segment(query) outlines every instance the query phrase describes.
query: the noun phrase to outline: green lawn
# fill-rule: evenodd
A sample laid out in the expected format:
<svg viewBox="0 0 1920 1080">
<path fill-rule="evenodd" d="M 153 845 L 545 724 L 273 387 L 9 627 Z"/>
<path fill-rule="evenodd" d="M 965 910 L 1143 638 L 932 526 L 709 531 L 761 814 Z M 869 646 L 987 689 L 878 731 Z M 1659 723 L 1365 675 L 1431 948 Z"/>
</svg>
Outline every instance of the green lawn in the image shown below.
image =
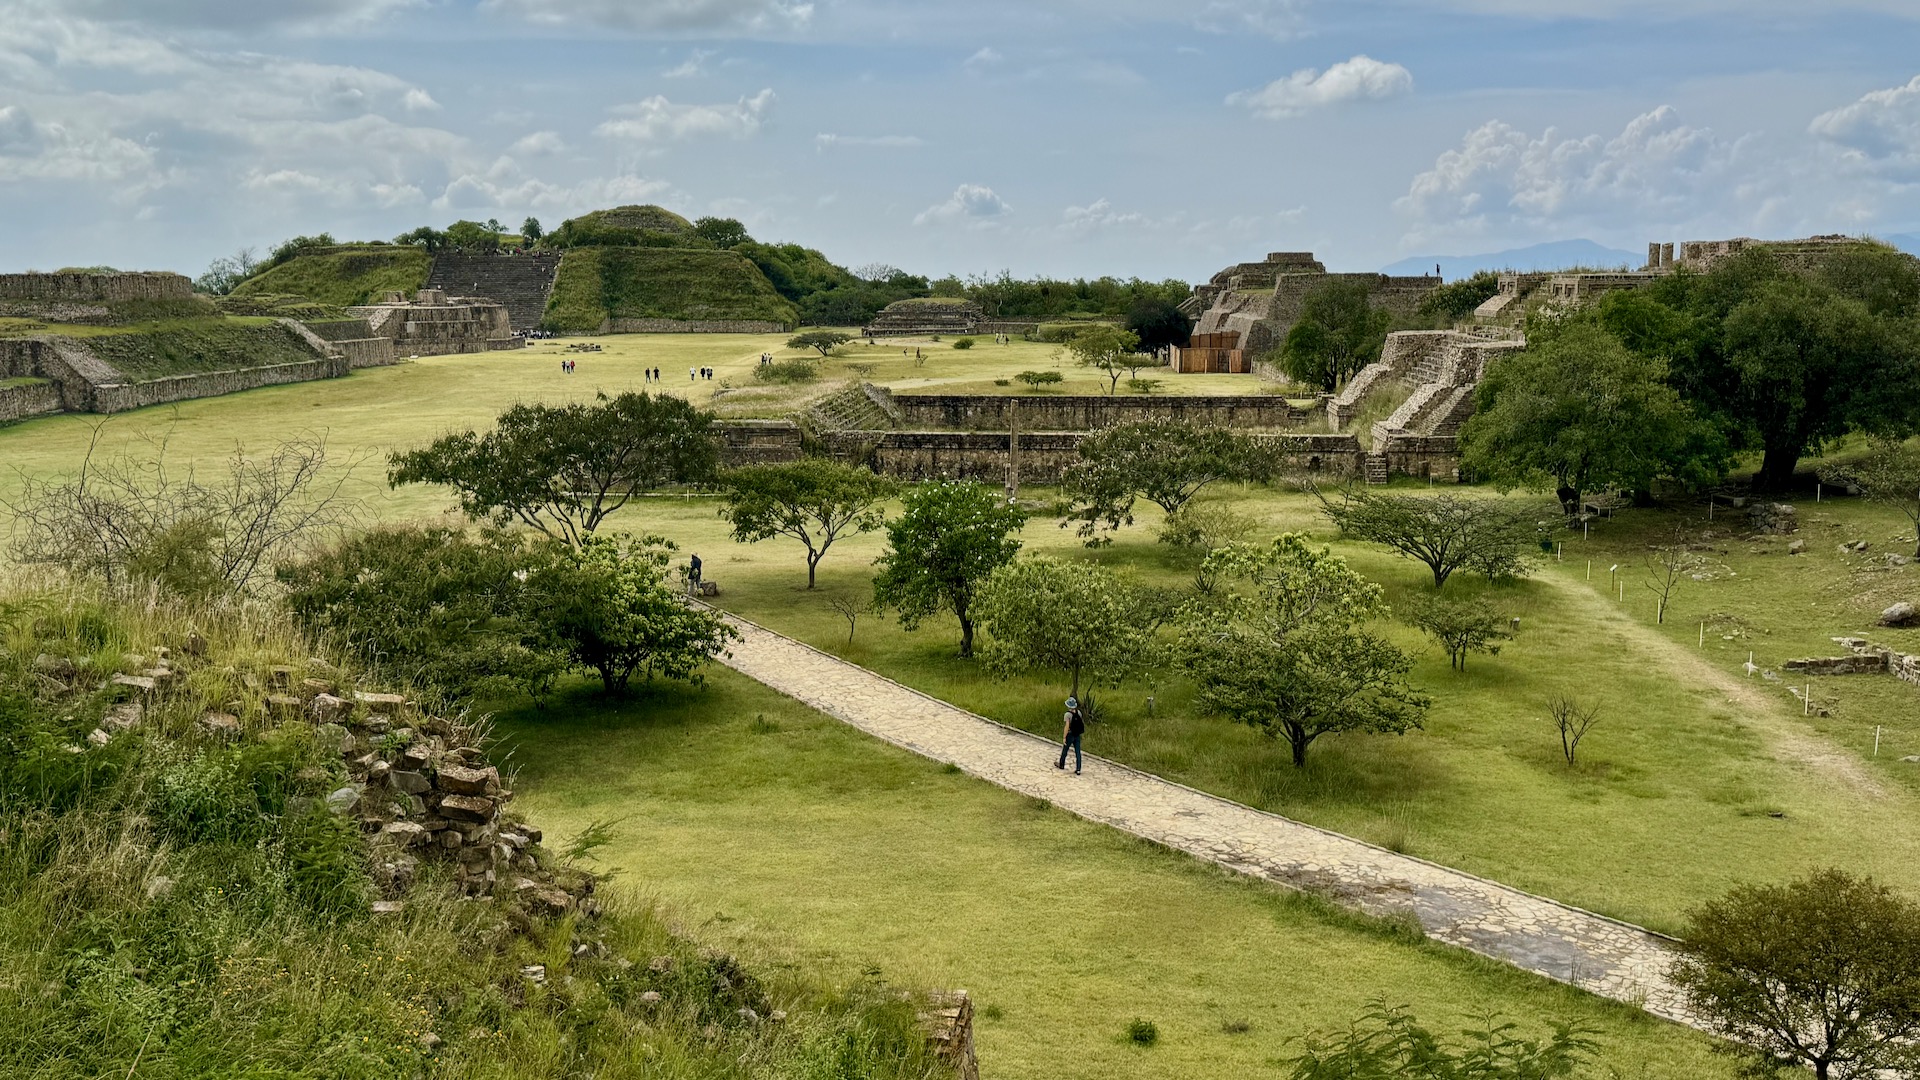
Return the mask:
<svg viewBox="0 0 1920 1080">
<path fill-rule="evenodd" d="M 830 977 L 870 971 L 896 985 L 964 987 L 976 998 L 982 1074 L 1004 1080 L 1277 1076 L 1291 1036 L 1344 1024 L 1375 1000 L 1409 1005 L 1441 1031 L 1464 1027 L 1486 1012 L 1499 1012 L 1536 1034 L 1553 1018 L 1575 1018 L 1601 1028 L 1605 1063 L 1624 1077 L 1730 1077 L 1730 1063 L 1709 1053 L 1706 1039 L 1635 1012 L 1209 867 L 881 744 L 730 672 L 719 671 L 704 691 L 660 685 L 618 709 L 586 697 L 498 718 L 499 753 L 516 767 L 517 805 L 562 840 L 596 820 L 618 819 L 617 841 L 602 852 L 604 864 L 621 869 L 614 887 L 663 899 L 702 940 L 725 940 L 760 963 L 804 965 Z M 1154 1021 L 1162 1038 L 1151 1050 L 1130 1046 L 1120 1033 L 1134 1017 Z M 1243 1035 L 1221 1030 L 1230 1020 L 1252 1025 Z"/>
</svg>

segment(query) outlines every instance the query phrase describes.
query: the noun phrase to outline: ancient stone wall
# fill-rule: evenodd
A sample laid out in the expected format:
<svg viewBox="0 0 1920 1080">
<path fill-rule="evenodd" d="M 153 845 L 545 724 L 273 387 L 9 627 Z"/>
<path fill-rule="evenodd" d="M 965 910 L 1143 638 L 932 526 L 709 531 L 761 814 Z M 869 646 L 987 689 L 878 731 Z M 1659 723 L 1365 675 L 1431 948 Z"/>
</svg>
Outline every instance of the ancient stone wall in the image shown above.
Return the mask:
<svg viewBox="0 0 1920 1080">
<path fill-rule="evenodd" d="M 1054 396 L 926 395 L 901 393 L 891 396 L 902 423 L 906 427 L 966 430 L 1006 430 L 1015 411 L 1022 431 L 1079 431 L 1152 419 L 1175 419 L 1201 424 L 1243 429 L 1278 429 L 1299 427 L 1307 414 L 1279 396 L 1263 395 L 1170 397 L 1126 396 Z"/>
<path fill-rule="evenodd" d="M 1015 435 L 1004 432 L 848 432 L 835 436 L 835 450 L 849 456 L 864 456 L 880 473 L 900 480 L 919 481 L 943 478 L 970 479 L 998 485 L 1010 481 L 1017 438 L 1018 476 L 1022 484 L 1050 484 L 1058 482 L 1064 470 L 1078 459 L 1079 446 L 1091 433 L 1082 431 Z M 1353 435 L 1298 434 L 1258 434 L 1253 437 L 1276 449 L 1283 471 L 1348 475 L 1358 471 L 1361 449 Z"/>
<path fill-rule="evenodd" d="M 31 417 L 61 412 L 64 408 L 59 385 L 50 381 L 10 385 L 0 385 L 0 425 Z"/>
<path fill-rule="evenodd" d="M 798 423 L 782 420 L 741 420 L 720 422 L 714 426 L 719 438 L 722 464 L 729 467 L 763 464 L 781 464 L 799 460 L 804 454 L 802 433 Z"/>
<path fill-rule="evenodd" d="M 687 320 L 610 318 L 603 323 L 600 333 L 671 334 L 741 334 L 764 335 L 787 333 L 791 328 L 786 324 L 768 321 L 744 320 Z"/>
<path fill-rule="evenodd" d="M 1457 436 L 1397 436 L 1388 440 L 1383 447 L 1376 443 L 1376 452 L 1385 453 L 1392 474 L 1450 482 L 1457 480 L 1460 460 Z"/>
<path fill-rule="evenodd" d="M 397 362 L 393 340 L 383 337 L 371 337 L 362 339 L 337 340 L 330 343 L 333 349 L 346 359 L 352 369 L 381 366 L 389 366 Z"/>
<path fill-rule="evenodd" d="M 224 395 L 267 386 L 345 376 L 351 369 L 344 357 L 321 357 L 310 361 L 217 372 L 176 376 L 136 383 L 115 385 L 98 385 L 93 388 L 91 411 L 108 414 L 169 402 Z"/>
<path fill-rule="evenodd" d="M 388 303 L 348 308 L 350 314 L 367 321 L 374 335 L 391 338 L 395 355 L 420 356 L 451 355 L 523 348 L 524 339 L 514 337 L 506 307 L 488 300 L 463 298 L 451 301 L 435 290 L 422 290 L 416 303 Z"/>
<path fill-rule="evenodd" d="M 192 282 L 182 275 L 165 272 L 142 272 L 138 273 L 29 273 L 0 275 L 0 299 L 87 303 L 103 303 L 160 300 L 193 300 Z"/>
<path fill-rule="evenodd" d="M 350 340 L 362 340 L 376 336 L 370 323 L 363 318 L 302 320 L 302 325 L 317 337 L 329 342 L 338 342 Z"/>
</svg>

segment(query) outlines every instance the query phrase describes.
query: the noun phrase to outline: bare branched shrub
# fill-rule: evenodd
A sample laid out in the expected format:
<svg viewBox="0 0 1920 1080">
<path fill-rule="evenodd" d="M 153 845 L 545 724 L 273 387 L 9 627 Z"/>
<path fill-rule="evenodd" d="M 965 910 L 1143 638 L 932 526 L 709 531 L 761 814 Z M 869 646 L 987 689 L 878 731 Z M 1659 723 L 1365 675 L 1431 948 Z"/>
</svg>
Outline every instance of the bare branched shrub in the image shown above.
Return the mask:
<svg viewBox="0 0 1920 1080">
<path fill-rule="evenodd" d="M 1599 720 L 1599 706 L 1583 706 L 1572 698 L 1564 695 L 1555 695 L 1547 701 L 1548 712 L 1560 735 L 1563 755 L 1569 766 L 1575 765 L 1578 746 L 1584 737 Z"/>
<path fill-rule="evenodd" d="M 1691 552 L 1683 534 L 1677 529 L 1672 544 L 1655 547 L 1646 560 L 1648 579 L 1645 586 L 1657 597 L 1656 622 L 1661 625 L 1670 607 L 1671 596 L 1680 583 L 1705 567 L 1705 560 Z"/>
<path fill-rule="evenodd" d="M 876 612 L 869 597 L 859 594 L 837 595 L 829 598 L 829 606 L 847 621 L 849 629 L 848 644 L 853 642 L 858 620 L 862 615 Z"/>
<path fill-rule="evenodd" d="M 21 490 L 17 500 L 1 503 L 14 519 L 13 549 L 20 564 L 54 567 L 113 586 L 139 583 L 188 597 L 250 591 L 269 579 L 275 563 L 310 544 L 326 541 L 358 517 L 359 499 L 344 493 L 356 462 L 329 456 L 324 437 L 310 433 L 294 436 L 261 455 L 237 447 L 221 472 L 204 478 L 190 465 L 182 472 L 168 466 L 166 435 L 141 438 L 150 452 L 103 455 L 100 443 L 107 425 L 98 425 L 78 473 L 46 480 L 20 472 Z"/>
</svg>

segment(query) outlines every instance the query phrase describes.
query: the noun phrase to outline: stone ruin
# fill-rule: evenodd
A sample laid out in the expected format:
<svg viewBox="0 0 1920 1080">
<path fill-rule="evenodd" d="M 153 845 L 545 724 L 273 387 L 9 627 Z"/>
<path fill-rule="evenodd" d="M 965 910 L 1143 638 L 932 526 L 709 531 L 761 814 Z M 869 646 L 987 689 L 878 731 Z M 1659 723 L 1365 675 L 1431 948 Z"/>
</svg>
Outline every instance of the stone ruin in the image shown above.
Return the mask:
<svg viewBox="0 0 1920 1080">
<path fill-rule="evenodd" d="M 348 314 L 366 321 L 373 335 L 390 339 L 396 356 L 433 356 L 517 349 L 525 346 L 525 339 L 515 336 L 506 305 L 486 298 L 452 297 L 437 289 L 421 289 L 409 301 L 402 292 L 388 292 L 379 304 L 349 307 Z"/>
<path fill-rule="evenodd" d="M 985 311 L 978 303 L 958 298 L 924 298 L 898 301 L 887 306 L 860 332 L 866 337 L 954 335 L 961 336 L 977 333 Z"/>
<path fill-rule="evenodd" d="M 468 721 L 435 716 L 406 695 L 349 688 L 330 664 L 315 658 L 302 665 L 241 672 L 236 699 L 201 714 L 199 733 L 232 744 L 286 724 L 310 725 L 323 744 L 336 747 L 349 779 L 322 800 L 328 812 L 355 820 L 370 843 L 371 876 L 380 898 L 370 902 L 374 919 L 401 916 L 426 864 L 448 869 L 447 882 L 475 902 L 491 902 L 532 919 L 574 918 L 569 954 L 611 958 L 621 967 L 638 967 L 615 955 L 599 928 L 595 876 L 562 864 L 543 847 L 543 831 L 506 808 L 514 796 L 482 749 L 480 732 Z M 81 755 L 150 724 L 150 714 L 193 694 L 191 674 L 208 656 L 209 642 L 191 631 L 172 647 L 155 645 L 122 658 L 126 668 L 107 679 L 131 698 L 108 709 L 99 726 L 69 751 Z M 972 1001 L 964 989 L 931 995 L 918 1019 L 936 1056 L 965 1080 L 978 1080 Z M 86 662 L 42 653 L 31 662 L 43 690 L 62 695 L 80 688 L 88 677 Z M 749 1023 L 781 1023 L 787 1017 L 759 993 L 739 1014 Z M 646 967 L 653 976 L 670 976 L 679 962 L 674 956 L 655 956 Z M 721 970 L 738 969 L 736 959 L 709 950 L 702 955 Z M 520 969 L 531 983 L 547 979 L 544 964 Z M 643 1004 L 661 1003 L 664 995 L 652 990 L 639 995 Z"/>
<path fill-rule="evenodd" d="M 73 324 L 94 324 L 114 321 L 118 314 L 113 305 L 162 302 L 190 306 L 207 303 L 195 294 L 190 279 L 172 272 L 63 272 L 59 273 L 25 273 L 0 275 L 0 317 L 26 318 Z"/>
<path fill-rule="evenodd" d="M 1369 288 L 1373 305 L 1403 317 L 1413 317 L 1424 298 L 1444 282 L 1434 276 L 1392 276 L 1370 273 L 1331 273 L 1309 252 L 1275 252 L 1261 262 L 1238 264 L 1220 271 L 1181 305 L 1181 310 L 1196 321 L 1196 335 L 1237 335 L 1230 347 L 1253 357 L 1279 347 L 1299 316 L 1306 297 L 1318 286 L 1334 281 L 1360 282 Z"/>
</svg>

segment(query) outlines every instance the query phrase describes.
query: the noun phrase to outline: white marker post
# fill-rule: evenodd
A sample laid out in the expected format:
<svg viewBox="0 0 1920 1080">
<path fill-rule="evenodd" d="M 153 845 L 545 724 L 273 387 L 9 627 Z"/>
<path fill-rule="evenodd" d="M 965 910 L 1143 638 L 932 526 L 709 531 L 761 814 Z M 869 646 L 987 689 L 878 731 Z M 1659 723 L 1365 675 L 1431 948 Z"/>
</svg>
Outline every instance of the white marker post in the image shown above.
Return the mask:
<svg viewBox="0 0 1920 1080">
<path fill-rule="evenodd" d="M 1877 756 L 1881 741 L 1882 727 L 1876 725 L 1875 744 L 1874 742 L 1873 758 L 1877 759 Z"/>
<path fill-rule="evenodd" d="M 1699 643 L 1699 647 L 1703 649 L 1704 647 L 1704 622 L 1700 623 Z"/>
</svg>

